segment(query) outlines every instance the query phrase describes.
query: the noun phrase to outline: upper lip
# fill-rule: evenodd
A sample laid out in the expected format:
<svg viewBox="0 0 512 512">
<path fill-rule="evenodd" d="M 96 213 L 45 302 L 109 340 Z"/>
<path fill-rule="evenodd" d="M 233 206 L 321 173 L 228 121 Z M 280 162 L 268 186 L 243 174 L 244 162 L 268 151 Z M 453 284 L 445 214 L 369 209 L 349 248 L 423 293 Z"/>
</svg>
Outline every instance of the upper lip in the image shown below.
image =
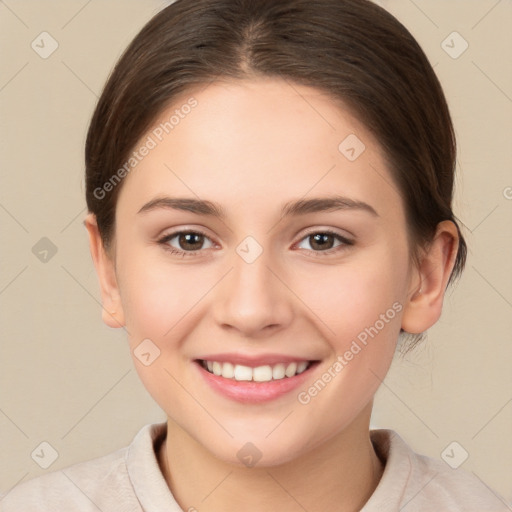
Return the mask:
<svg viewBox="0 0 512 512">
<path fill-rule="evenodd" d="M 272 366 L 280 363 L 303 362 L 316 361 L 316 359 L 305 358 L 300 356 L 293 356 L 281 354 L 269 354 L 249 355 L 229 353 L 220 353 L 216 354 L 211 354 L 200 357 L 199 360 L 214 361 L 222 363 L 230 363 L 234 365 L 241 365 L 251 367 L 256 367 L 268 365 Z"/>
</svg>

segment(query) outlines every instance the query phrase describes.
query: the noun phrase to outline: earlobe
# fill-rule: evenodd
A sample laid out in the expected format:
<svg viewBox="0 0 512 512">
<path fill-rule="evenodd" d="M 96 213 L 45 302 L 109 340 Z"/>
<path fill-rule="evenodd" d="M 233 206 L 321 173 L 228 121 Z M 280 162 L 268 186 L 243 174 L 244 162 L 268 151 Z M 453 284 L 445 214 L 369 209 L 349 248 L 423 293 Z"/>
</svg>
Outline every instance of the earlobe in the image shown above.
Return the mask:
<svg viewBox="0 0 512 512">
<path fill-rule="evenodd" d="M 424 332 L 438 321 L 441 315 L 444 296 L 449 279 L 455 263 L 459 241 L 458 231 L 454 223 L 450 221 L 442 221 L 438 226 L 433 240 L 423 255 L 419 266 L 413 274 L 414 278 L 409 281 L 414 283 L 408 293 L 402 319 L 402 329 L 407 332 L 415 334 Z"/>
<path fill-rule="evenodd" d="M 98 276 L 102 300 L 102 318 L 105 324 L 113 328 L 124 327 L 125 321 L 118 287 L 113 258 L 107 252 L 104 247 L 96 220 L 96 216 L 90 212 L 86 217 L 84 224 L 88 232 L 91 256 Z"/>
</svg>

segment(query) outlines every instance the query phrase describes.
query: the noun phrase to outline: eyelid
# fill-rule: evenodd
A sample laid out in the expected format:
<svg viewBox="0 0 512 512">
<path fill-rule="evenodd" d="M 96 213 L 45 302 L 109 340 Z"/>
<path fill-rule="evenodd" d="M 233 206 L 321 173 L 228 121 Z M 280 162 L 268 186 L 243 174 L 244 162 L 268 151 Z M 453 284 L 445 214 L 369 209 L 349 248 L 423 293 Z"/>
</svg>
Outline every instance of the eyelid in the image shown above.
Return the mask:
<svg viewBox="0 0 512 512">
<path fill-rule="evenodd" d="M 172 247 L 173 246 L 168 245 L 168 242 L 173 239 L 177 236 L 183 234 L 195 234 L 200 235 L 207 239 L 214 245 L 218 245 L 212 238 L 201 229 L 195 228 L 179 228 L 178 230 L 166 234 L 157 238 L 157 243 L 169 247 L 172 252 L 178 253 L 184 253 L 188 255 L 196 255 L 204 251 L 204 249 L 200 249 L 192 251 L 186 251 Z"/>
<path fill-rule="evenodd" d="M 164 234 L 160 234 L 156 236 L 156 241 L 160 242 L 161 241 L 166 239 L 170 239 L 178 235 L 183 234 L 198 234 L 203 236 L 213 242 L 214 242 L 214 238 L 206 228 L 200 227 L 195 227 L 192 225 L 187 225 L 174 228 L 169 228 L 162 230 Z"/>
<path fill-rule="evenodd" d="M 323 250 L 324 251 L 317 251 L 304 249 L 315 256 L 330 255 L 330 254 L 339 252 L 352 246 L 355 244 L 355 240 L 349 238 L 341 234 L 337 231 L 330 228 L 314 228 L 303 234 L 299 241 L 294 244 L 294 247 L 299 244 L 306 239 L 315 234 L 319 234 L 330 235 L 337 239 L 337 240 L 341 242 L 338 246 Z"/>
<path fill-rule="evenodd" d="M 337 253 L 354 245 L 355 240 L 347 237 L 332 228 L 322 228 L 314 227 L 303 233 L 298 241 L 294 243 L 292 247 L 296 246 L 309 237 L 315 234 L 322 234 L 331 235 L 341 242 L 338 246 L 319 251 L 315 251 L 311 249 L 303 249 L 316 257 L 320 257 L 329 255 L 333 253 Z M 201 229 L 195 228 L 180 228 L 161 237 L 157 241 L 160 245 L 165 246 L 164 249 L 174 254 L 178 254 L 182 256 L 197 256 L 204 252 L 204 248 L 190 251 L 179 249 L 169 245 L 168 242 L 177 236 L 183 234 L 198 234 L 209 240 L 213 245 L 217 245 L 215 241 Z"/>
<path fill-rule="evenodd" d="M 355 243 L 355 238 L 352 234 L 347 235 L 343 234 L 339 231 L 334 228 L 326 227 L 315 227 L 311 228 L 307 228 L 309 229 L 303 233 L 299 241 L 303 240 L 305 237 L 320 233 L 325 234 L 329 234 L 340 238 L 348 243 Z"/>
</svg>

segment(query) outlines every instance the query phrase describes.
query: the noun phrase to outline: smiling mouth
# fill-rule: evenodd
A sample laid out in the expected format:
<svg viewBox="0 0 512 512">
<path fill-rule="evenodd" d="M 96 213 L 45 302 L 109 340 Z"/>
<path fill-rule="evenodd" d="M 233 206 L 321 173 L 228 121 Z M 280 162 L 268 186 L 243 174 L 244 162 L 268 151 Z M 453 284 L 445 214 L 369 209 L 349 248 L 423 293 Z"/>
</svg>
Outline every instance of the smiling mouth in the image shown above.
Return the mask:
<svg viewBox="0 0 512 512">
<path fill-rule="evenodd" d="M 198 364 L 205 370 L 211 374 L 235 381 L 267 382 L 281 380 L 290 378 L 300 374 L 310 369 L 318 361 L 301 361 L 253 367 L 226 362 L 222 362 L 206 360 L 197 360 Z"/>
</svg>

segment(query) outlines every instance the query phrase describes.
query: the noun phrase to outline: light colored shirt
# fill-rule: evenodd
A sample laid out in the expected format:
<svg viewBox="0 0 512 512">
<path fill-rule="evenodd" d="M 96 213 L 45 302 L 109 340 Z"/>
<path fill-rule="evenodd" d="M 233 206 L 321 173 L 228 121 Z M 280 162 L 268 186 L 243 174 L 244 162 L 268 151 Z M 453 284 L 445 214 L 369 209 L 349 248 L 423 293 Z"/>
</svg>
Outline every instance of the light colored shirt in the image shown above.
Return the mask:
<svg viewBox="0 0 512 512">
<path fill-rule="evenodd" d="M 158 450 L 166 435 L 166 423 L 148 424 L 140 430 L 130 445 L 105 456 L 76 464 L 17 485 L 0 502 L 0 511 L 5 512 L 66 512 L 77 511 L 90 512 L 183 512 L 173 497 L 160 469 L 157 457 Z M 395 431 L 384 429 L 370 430 L 371 439 L 377 453 L 385 465 L 382 477 L 377 487 L 361 512 L 501 512 L 510 511 L 504 500 L 491 490 L 475 476 L 460 468 L 453 469 L 443 461 L 416 454 Z"/>
</svg>

